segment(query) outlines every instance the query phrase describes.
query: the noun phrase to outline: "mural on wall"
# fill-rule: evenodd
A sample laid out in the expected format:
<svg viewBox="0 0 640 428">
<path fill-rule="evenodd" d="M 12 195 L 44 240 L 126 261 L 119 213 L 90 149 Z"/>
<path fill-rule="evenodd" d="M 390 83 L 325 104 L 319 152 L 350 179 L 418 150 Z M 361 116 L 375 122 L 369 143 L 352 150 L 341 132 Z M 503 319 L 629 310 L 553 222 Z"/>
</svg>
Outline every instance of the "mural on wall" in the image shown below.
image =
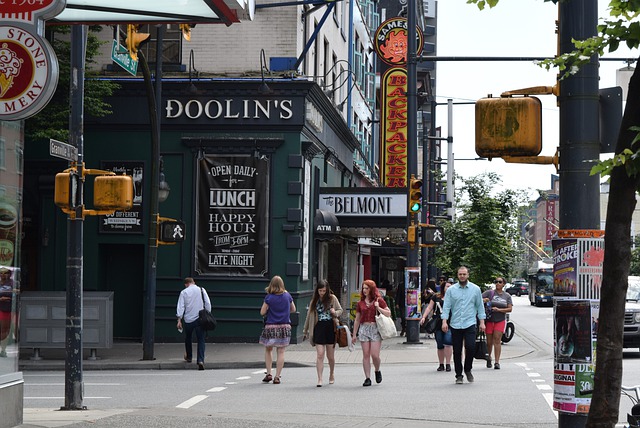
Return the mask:
<svg viewBox="0 0 640 428">
<path fill-rule="evenodd" d="M 197 192 L 195 269 L 200 275 L 245 276 L 263 277 L 267 276 L 269 242 L 268 243 L 269 207 L 269 158 L 265 156 L 257 158 L 250 155 L 205 155 L 198 163 L 198 177 Z"/>
</svg>

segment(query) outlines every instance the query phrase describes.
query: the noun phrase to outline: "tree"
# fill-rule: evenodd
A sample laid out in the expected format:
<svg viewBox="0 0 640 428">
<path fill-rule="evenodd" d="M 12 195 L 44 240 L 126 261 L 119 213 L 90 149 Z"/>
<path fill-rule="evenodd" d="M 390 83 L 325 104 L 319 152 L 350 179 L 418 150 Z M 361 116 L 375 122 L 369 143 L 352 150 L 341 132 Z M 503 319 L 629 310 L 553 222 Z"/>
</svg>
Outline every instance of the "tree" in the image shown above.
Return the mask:
<svg viewBox="0 0 640 428">
<path fill-rule="evenodd" d="M 499 175 L 492 173 L 485 173 L 464 180 L 459 193 L 464 199 L 457 204 L 460 214 L 455 221 L 445 223 L 445 243 L 436 249 L 436 265 L 445 272 L 455 272 L 458 266 L 463 265 L 469 267 L 473 281 L 481 285 L 490 282 L 497 276 L 509 276 L 514 265 L 516 253 L 516 242 L 519 237 L 517 225 L 522 193 L 512 190 L 504 190 L 492 196 L 492 189 L 501 181 Z"/>
<path fill-rule="evenodd" d="M 593 396 L 587 421 L 587 427 L 613 427 L 618 419 L 622 373 L 622 362 L 624 311 L 631 260 L 631 222 L 640 182 L 640 134 L 640 72 L 637 67 L 629 83 L 627 99 L 614 157 L 594 167 L 592 171 L 610 177 L 610 190 L 605 231 L 605 252 L 600 306 L 608 309 L 599 313 L 597 353 Z M 556 66 L 563 76 L 572 75 L 595 55 L 601 55 L 606 51 L 615 52 L 621 44 L 633 49 L 640 45 L 640 0 L 609 0 L 610 19 L 597 26 L 597 35 L 586 40 L 574 41 L 575 50 L 543 63 L 544 67 Z M 495 6 L 499 0 L 467 0 L 468 3 L 475 3 L 480 8 Z M 546 0 L 556 4 L 559 0 Z"/>
<path fill-rule="evenodd" d="M 34 116 L 25 121 L 25 135 L 27 140 L 31 141 L 51 138 L 62 141 L 68 141 L 69 131 L 70 97 L 70 44 L 69 40 L 70 26 L 55 26 L 47 29 L 47 38 L 52 45 L 59 62 L 59 81 L 55 92 L 51 100 L 44 109 Z M 86 114 L 96 117 L 101 117 L 111 113 L 109 104 L 103 102 L 104 98 L 112 95 L 119 85 L 109 80 L 100 80 L 95 78 L 98 74 L 90 69 L 95 62 L 93 58 L 98 54 L 98 50 L 101 43 L 95 34 L 100 31 L 101 26 L 90 26 L 87 40 L 86 55 L 85 92 L 85 99 L 84 106 Z"/>
</svg>

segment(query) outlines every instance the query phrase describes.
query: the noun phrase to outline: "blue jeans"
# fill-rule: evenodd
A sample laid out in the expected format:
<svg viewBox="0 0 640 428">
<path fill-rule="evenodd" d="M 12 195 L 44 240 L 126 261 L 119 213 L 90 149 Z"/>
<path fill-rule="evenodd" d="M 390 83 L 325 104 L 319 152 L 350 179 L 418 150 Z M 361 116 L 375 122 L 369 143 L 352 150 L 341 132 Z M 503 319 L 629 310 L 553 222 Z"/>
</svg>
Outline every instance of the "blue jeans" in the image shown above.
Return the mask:
<svg viewBox="0 0 640 428">
<path fill-rule="evenodd" d="M 454 358 L 455 373 L 456 377 L 462 377 L 463 368 L 462 353 L 463 341 L 464 343 L 465 352 L 464 367 L 464 372 L 470 372 L 472 368 L 475 351 L 476 327 L 477 326 L 473 325 L 464 329 L 450 328 L 452 333 L 453 358 Z"/>
<path fill-rule="evenodd" d="M 196 321 L 190 323 L 184 322 L 185 342 L 185 346 L 186 356 L 187 360 L 192 360 L 192 336 L 195 329 L 197 341 L 197 362 L 200 363 L 200 362 L 204 363 L 205 355 L 205 334 L 198 322 L 198 320 L 194 320 Z"/>
</svg>

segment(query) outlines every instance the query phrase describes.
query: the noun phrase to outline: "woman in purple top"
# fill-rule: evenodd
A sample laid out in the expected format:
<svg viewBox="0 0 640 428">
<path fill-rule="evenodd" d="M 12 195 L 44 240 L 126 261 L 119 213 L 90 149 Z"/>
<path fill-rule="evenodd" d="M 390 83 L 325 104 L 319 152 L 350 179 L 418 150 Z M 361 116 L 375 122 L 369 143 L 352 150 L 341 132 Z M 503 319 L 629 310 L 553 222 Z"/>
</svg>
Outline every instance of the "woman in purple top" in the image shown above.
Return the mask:
<svg viewBox="0 0 640 428">
<path fill-rule="evenodd" d="M 267 295 L 261 308 L 260 313 L 265 319 L 265 324 L 259 342 L 265 346 L 265 355 L 266 375 L 262 382 L 268 383 L 273 380 L 273 384 L 280 384 L 280 378 L 284 363 L 284 356 L 285 348 L 289 345 L 291 336 L 291 328 L 290 313 L 295 312 L 296 308 L 292 297 L 286 290 L 282 278 L 276 275 L 271 280 L 266 290 Z M 272 351 L 275 346 L 277 350 L 276 376 L 272 377 L 271 373 L 272 367 Z"/>
</svg>

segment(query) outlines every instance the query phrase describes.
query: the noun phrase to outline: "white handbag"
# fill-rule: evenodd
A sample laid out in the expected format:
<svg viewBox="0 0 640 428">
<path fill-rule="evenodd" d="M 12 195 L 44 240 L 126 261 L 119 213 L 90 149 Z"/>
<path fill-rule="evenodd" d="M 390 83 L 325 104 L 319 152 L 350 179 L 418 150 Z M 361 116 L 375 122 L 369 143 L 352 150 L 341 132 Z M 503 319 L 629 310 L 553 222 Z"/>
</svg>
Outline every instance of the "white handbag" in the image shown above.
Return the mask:
<svg viewBox="0 0 640 428">
<path fill-rule="evenodd" d="M 398 334 L 395 324 L 391 317 L 386 316 L 381 313 L 377 313 L 375 317 L 378 330 L 382 338 L 385 339 L 396 337 Z"/>
</svg>

